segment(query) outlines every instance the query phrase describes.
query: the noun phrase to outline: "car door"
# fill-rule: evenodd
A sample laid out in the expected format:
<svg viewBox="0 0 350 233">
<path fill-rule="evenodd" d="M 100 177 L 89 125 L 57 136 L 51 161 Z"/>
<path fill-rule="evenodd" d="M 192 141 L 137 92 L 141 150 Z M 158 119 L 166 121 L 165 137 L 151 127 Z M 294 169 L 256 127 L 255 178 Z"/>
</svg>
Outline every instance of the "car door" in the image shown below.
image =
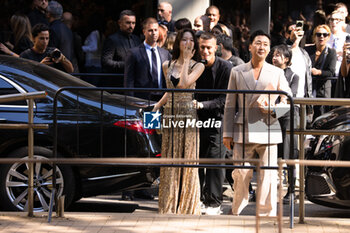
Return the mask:
<svg viewBox="0 0 350 233">
<path fill-rule="evenodd" d="M 9 123 L 15 124 L 16 123 L 28 123 L 28 103 L 25 99 L 20 101 L 14 101 L 4 102 L 0 103 L 0 123 L 4 124 Z M 4 76 L 0 75 L 0 96 L 14 94 L 26 93 L 24 89 L 23 89 L 18 85 L 14 82 Z M 26 138 L 26 130 L 18 130 L 0 129 L 0 145 L 10 140 L 21 140 L 23 136 Z"/>
</svg>

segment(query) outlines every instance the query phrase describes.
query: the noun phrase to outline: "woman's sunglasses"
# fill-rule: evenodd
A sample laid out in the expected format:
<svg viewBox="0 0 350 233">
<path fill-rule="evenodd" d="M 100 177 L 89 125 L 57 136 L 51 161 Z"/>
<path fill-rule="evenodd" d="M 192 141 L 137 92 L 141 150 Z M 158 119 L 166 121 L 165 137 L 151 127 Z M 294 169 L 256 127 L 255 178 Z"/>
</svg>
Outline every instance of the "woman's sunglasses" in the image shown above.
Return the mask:
<svg viewBox="0 0 350 233">
<path fill-rule="evenodd" d="M 324 37 L 328 37 L 329 35 L 329 33 L 316 33 L 316 36 L 319 37 L 323 36 Z"/>
</svg>

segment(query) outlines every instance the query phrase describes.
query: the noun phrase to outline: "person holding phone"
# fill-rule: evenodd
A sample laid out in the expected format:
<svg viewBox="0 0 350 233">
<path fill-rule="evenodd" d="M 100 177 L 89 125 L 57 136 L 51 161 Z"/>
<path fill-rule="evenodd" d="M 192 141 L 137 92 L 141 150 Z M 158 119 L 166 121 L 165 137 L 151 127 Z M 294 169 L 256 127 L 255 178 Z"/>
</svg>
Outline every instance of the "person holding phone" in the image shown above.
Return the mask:
<svg viewBox="0 0 350 233">
<path fill-rule="evenodd" d="M 290 68 L 294 72 L 299 76 L 298 90 L 297 91 L 296 97 L 307 98 L 312 98 L 312 73 L 311 75 L 312 63 L 310 57 L 301 44 L 304 37 L 304 32 L 302 27 L 296 27 L 296 24 L 294 24 L 289 26 L 290 32 L 290 37 L 287 41 L 287 45 L 290 45 L 292 50 L 292 55 Z"/>
<path fill-rule="evenodd" d="M 338 86 L 341 87 L 337 89 L 338 93 L 337 92 L 337 97 L 345 98 L 349 98 L 350 96 L 350 36 L 349 34 L 346 38 L 346 40 L 343 46 L 343 58 L 341 66 L 341 76 L 343 76 L 338 79 L 337 88 Z"/>
<path fill-rule="evenodd" d="M 347 77 L 349 75 L 350 65 L 350 36 L 349 34 L 346 38 L 343 48 L 343 58 L 341 68 L 341 73 L 343 77 Z"/>
</svg>

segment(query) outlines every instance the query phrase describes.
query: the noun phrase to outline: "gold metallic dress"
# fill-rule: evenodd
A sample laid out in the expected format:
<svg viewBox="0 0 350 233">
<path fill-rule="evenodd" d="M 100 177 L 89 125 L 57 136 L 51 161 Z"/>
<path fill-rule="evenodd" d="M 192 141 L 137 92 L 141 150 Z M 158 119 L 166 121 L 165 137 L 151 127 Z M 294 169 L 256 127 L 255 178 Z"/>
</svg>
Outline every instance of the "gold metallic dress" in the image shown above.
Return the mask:
<svg viewBox="0 0 350 233">
<path fill-rule="evenodd" d="M 199 130 L 191 126 L 186 127 L 186 123 L 189 121 L 197 120 L 196 110 L 193 106 L 192 102 L 193 98 L 193 93 L 182 93 L 178 92 L 170 95 L 164 108 L 163 119 L 162 138 L 162 158 L 178 158 L 199 159 Z M 191 214 L 200 215 L 200 190 L 198 168 L 162 167 L 160 171 L 159 200 L 159 213 L 166 214 Z M 175 62 L 169 66 L 166 82 L 167 88 L 176 88 L 176 77 L 173 76 L 173 70 Z M 173 126 L 171 122 L 180 122 L 184 121 L 184 128 L 179 125 Z M 195 62 L 191 61 L 189 72 L 190 73 Z M 195 89 L 195 83 L 188 88 Z"/>
</svg>

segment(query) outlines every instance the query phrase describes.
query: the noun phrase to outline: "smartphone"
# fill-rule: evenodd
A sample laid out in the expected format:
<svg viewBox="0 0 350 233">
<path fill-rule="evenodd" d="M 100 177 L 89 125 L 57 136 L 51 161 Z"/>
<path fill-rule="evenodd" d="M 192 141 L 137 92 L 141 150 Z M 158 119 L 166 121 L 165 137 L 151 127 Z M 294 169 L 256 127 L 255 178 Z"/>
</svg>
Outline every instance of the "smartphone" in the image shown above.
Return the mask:
<svg viewBox="0 0 350 233">
<path fill-rule="evenodd" d="M 350 35 L 347 35 L 345 41 L 345 43 L 350 43 Z"/>
<path fill-rule="evenodd" d="M 346 60 L 347 64 L 350 64 L 350 48 L 348 47 L 346 51 Z M 350 43 L 350 35 L 347 35 L 345 39 L 345 43 Z"/>
<path fill-rule="evenodd" d="M 301 28 L 303 31 L 304 21 L 302 20 L 296 20 L 296 28 Z"/>
</svg>

